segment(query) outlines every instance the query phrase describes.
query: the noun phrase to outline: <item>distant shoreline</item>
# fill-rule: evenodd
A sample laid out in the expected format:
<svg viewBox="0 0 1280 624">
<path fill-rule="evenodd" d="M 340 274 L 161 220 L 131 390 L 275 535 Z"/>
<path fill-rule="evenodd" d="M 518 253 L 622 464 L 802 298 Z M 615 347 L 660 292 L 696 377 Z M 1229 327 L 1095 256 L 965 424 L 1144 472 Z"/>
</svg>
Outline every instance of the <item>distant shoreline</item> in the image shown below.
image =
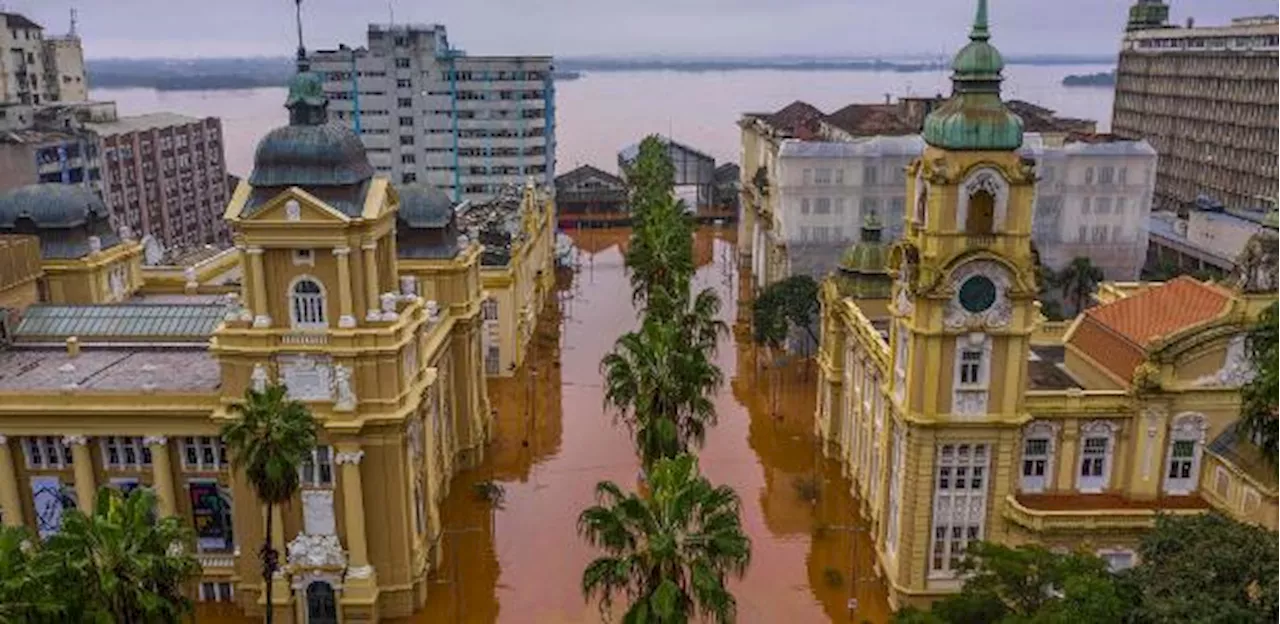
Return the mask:
<svg viewBox="0 0 1280 624">
<path fill-rule="evenodd" d="M 1108 72 L 1101 72 L 1092 74 L 1074 75 L 1069 75 L 1063 78 L 1061 85 L 1069 87 L 1113 87 L 1116 83 L 1116 72 L 1113 70 Z"/>
<path fill-rule="evenodd" d="M 164 91 L 225 90 L 284 87 L 295 70 L 292 58 L 244 58 L 238 59 L 163 60 L 159 59 L 108 59 L 87 61 L 90 85 L 102 89 L 127 88 L 147 88 Z M 556 81 L 576 80 L 591 72 L 671 71 L 692 73 L 763 70 L 816 72 L 847 71 L 915 73 L 945 70 L 947 63 L 924 61 L 887 61 L 879 60 L 778 58 L 743 59 L 566 58 L 556 61 L 553 76 Z M 1102 64 L 1099 59 L 1088 57 L 1029 57 L 1024 59 L 1010 59 L 1006 63 L 1044 66 Z"/>
</svg>

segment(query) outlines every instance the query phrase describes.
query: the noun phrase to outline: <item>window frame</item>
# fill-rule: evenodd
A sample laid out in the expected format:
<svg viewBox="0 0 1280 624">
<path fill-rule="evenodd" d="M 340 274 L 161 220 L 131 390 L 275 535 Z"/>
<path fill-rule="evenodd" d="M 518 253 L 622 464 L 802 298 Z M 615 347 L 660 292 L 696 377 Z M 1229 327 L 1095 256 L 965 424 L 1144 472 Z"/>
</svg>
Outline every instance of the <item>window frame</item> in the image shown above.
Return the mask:
<svg viewBox="0 0 1280 624">
<path fill-rule="evenodd" d="M 1109 488 L 1114 461 L 1115 445 L 1118 429 L 1116 424 L 1110 421 L 1094 420 L 1081 425 L 1079 437 L 1080 445 L 1076 463 L 1076 488 L 1079 493 L 1094 494 L 1102 493 Z M 1089 439 L 1104 439 L 1105 443 L 1101 457 L 1091 452 L 1088 443 Z M 1085 474 L 1087 461 L 1091 463 L 1101 459 L 1100 474 Z"/>
<path fill-rule="evenodd" d="M 332 446 L 321 444 L 313 448 L 308 456 L 304 457 L 298 468 L 299 482 L 302 489 L 317 490 L 334 490 L 336 468 L 335 455 Z"/>
<path fill-rule="evenodd" d="M 327 300 L 327 292 L 322 281 L 308 273 L 296 277 L 290 282 L 288 291 L 290 323 L 293 329 L 328 329 Z M 308 282 L 313 284 L 318 288 L 319 293 L 298 293 L 297 288 Z M 303 312 L 308 312 L 308 320 L 302 318 Z M 307 303 L 306 307 L 300 307 L 300 303 Z M 318 321 L 314 315 L 318 311 Z"/>
<path fill-rule="evenodd" d="M 225 442 L 220 437 L 216 436 L 185 436 L 181 437 L 182 457 L 182 466 L 184 471 L 195 472 L 219 472 L 229 467 Z M 206 462 L 205 455 L 206 450 L 212 454 L 212 460 Z M 192 462 L 189 455 L 194 450 L 196 460 Z"/>
<path fill-rule="evenodd" d="M 1060 428 L 1057 423 L 1042 421 L 1033 421 L 1024 428 L 1020 446 L 1021 455 L 1018 465 L 1019 491 L 1030 494 L 1043 492 L 1052 486 L 1057 436 Z M 1032 454 L 1028 453 L 1028 444 L 1033 441 L 1042 441 L 1046 444 L 1042 453 Z M 1028 474 L 1028 468 L 1037 466 L 1031 462 L 1041 462 L 1041 474 Z"/>
<path fill-rule="evenodd" d="M 937 444 L 933 474 L 934 502 L 931 521 L 930 544 L 926 562 L 928 579 L 953 578 L 959 573 L 956 565 L 963 556 L 969 543 L 985 538 L 985 526 L 991 478 L 990 461 L 996 445 L 985 441 L 956 440 Z M 974 480 L 978 481 L 976 487 L 955 487 L 959 483 L 965 483 L 965 478 L 969 480 L 966 485 L 973 485 Z M 963 447 L 969 450 L 962 460 L 960 451 Z M 964 515 L 958 525 L 955 520 Z"/>
<path fill-rule="evenodd" d="M 1172 496 L 1187 496 L 1193 494 L 1199 487 L 1202 454 L 1207 430 L 1207 420 L 1202 414 L 1188 412 L 1177 415 L 1172 421 L 1166 446 L 1165 460 L 1162 471 L 1162 487 L 1165 494 Z M 1191 444 L 1190 456 L 1175 456 L 1175 452 L 1178 448 L 1178 443 Z M 1174 471 L 1179 468 L 1185 468 L 1186 476 L 1174 476 Z"/>
</svg>

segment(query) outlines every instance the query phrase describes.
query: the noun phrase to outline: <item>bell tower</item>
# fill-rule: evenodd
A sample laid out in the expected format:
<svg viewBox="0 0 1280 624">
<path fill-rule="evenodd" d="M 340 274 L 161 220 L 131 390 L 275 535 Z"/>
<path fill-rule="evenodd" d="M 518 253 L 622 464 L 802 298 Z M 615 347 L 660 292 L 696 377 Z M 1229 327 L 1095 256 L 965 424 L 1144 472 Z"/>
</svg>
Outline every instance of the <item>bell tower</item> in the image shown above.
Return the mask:
<svg viewBox="0 0 1280 624">
<path fill-rule="evenodd" d="M 1030 239 L 1035 178 L 1032 161 L 1020 157 L 1024 123 L 1001 102 L 1002 57 L 990 41 L 987 0 L 979 0 L 968 44 L 953 57 L 952 97 L 927 116 L 924 126 L 925 151 L 908 168 L 908 197 L 913 198 L 905 237 L 891 250 L 889 266 L 894 275 L 889 343 L 890 367 L 889 399 L 899 417 L 891 443 L 894 480 L 910 474 L 905 483 L 891 484 L 889 541 L 899 555 L 888 571 L 896 588 L 908 588 L 897 604 L 941 595 L 960 587 L 956 567 L 970 542 L 991 538 L 1003 530 L 998 508 L 1009 485 L 1008 462 L 996 462 L 997 454 L 1013 452 L 1024 416 L 1021 402 L 1026 387 L 1030 339 L 1037 316 L 1035 274 Z"/>
</svg>

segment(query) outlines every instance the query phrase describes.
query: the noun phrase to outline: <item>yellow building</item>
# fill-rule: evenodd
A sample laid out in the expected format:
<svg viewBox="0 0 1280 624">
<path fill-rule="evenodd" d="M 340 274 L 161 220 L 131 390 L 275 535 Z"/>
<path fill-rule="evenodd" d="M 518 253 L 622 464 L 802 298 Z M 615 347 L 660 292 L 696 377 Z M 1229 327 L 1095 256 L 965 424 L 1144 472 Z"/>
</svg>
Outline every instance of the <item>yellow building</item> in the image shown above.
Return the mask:
<svg viewBox="0 0 1280 624">
<path fill-rule="evenodd" d="M 442 562 L 439 505 L 455 472 L 480 460 L 491 426 L 481 349 L 482 321 L 481 245 L 460 235 L 452 205 L 442 210 L 432 189 L 395 187 L 375 175 L 357 135 L 328 123 L 320 77 L 303 69 L 289 86 L 290 125 L 269 132 L 258 145 L 253 174 L 237 188 L 224 213 L 234 233 L 233 260 L 217 253 L 181 266 L 142 270 L 135 260 L 136 243 L 90 245 L 75 261 L 87 266 L 116 254 L 132 262 L 125 293 L 104 298 L 97 269 L 68 273 L 57 298 L 52 280 L 64 258 L 45 254 L 42 271 L 51 279 L 47 302 L 23 310 L 9 347 L 0 347 L 0 512 L 5 523 L 56 533 L 65 507 L 89 507 L 98 486 L 151 487 L 158 493 L 160 513 L 186 519 L 196 530 L 195 550 L 204 570 L 196 592 L 202 601 L 234 601 L 251 616 L 266 610 L 257 551 L 264 538 L 264 512 L 242 475 L 232 473 L 219 431 L 247 389 L 281 381 L 321 422 L 320 443 L 301 472 L 302 490 L 294 503 L 275 510 L 272 540 L 285 562 L 270 607 L 285 621 L 369 621 L 410 614 L 426 602 L 428 572 Z M 39 223 L 76 210 L 84 198 L 39 193 L 0 198 L 0 218 L 10 206 Z M 42 249 L 64 240 L 63 231 L 35 228 Z M 510 267 L 523 272 L 534 251 L 520 251 Z M 25 293 L 26 281 L 14 280 L 5 293 Z"/>
<path fill-rule="evenodd" d="M 926 153 L 907 168 L 907 195 L 914 199 L 904 240 L 885 253 L 873 223 L 835 276 L 822 284 L 822 336 L 816 429 L 849 473 L 876 548 L 876 566 L 894 607 L 925 604 L 960 587 L 956 566 L 969 543 L 977 540 L 1095 550 L 1117 568 L 1133 565 L 1135 543 L 1157 513 L 1199 513 L 1212 508 L 1274 528 L 1277 512 L 1275 471 L 1262 469 L 1257 449 L 1234 433 L 1239 413 L 1239 386 L 1249 375 L 1242 337 L 1261 309 L 1275 301 L 1274 278 L 1243 280 L 1238 289 L 1182 278 L 1162 285 L 1105 285 L 1096 306 L 1066 325 L 1047 324 L 1038 309 L 1035 264 L 1030 242 L 1035 170 L 1016 153 L 1021 143 L 1022 123 L 999 99 L 1002 61 L 988 40 L 985 0 L 980 0 L 970 44 L 954 58 L 954 95 L 925 120 Z"/>
</svg>

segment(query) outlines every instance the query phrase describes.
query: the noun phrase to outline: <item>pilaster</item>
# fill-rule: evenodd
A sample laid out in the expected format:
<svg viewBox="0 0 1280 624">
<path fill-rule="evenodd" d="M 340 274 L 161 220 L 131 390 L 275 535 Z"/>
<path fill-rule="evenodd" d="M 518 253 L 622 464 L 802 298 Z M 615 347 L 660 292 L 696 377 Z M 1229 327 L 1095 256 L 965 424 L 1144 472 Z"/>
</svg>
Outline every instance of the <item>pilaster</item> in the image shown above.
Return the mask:
<svg viewBox="0 0 1280 624">
<path fill-rule="evenodd" d="M 377 244 L 374 240 L 362 244 L 363 258 L 363 264 L 365 275 L 365 284 L 367 304 L 366 322 L 375 322 L 380 320 L 380 303 L 378 289 L 377 260 L 376 256 Z"/>
<path fill-rule="evenodd" d="M 10 450 L 6 436 L 0 434 L 0 507 L 3 511 L 4 526 L 22 526 L 24 522 L 13 457 Z"/>
<path fill-rule="evenodd" d="M 268 310 L 263 261 L 264 250 L 260 247 L 254 246 L 246 249 L 249 259 L 249 272 L 251 276 L 253 300 L 249 302 L 249 308 L 254 314 L 253 326 L 257 328 L 271 327 L 271 320 Z"/>
<path fill-rule="evenodd" d="M 1054 475 L 1054 489 L 1059 492 L 1068 492 L 1074 490 L 1075 485 L 1074 480 L 1079 469 L 1078 464 L 1079 421 L 1070 420 L 1063 423 L 1061 442 L 1061 448 L 1058 454 Z"/>
<path fill-rule="evenodd" d="M 96 488 L 92 457 L 88 443 L 88 437 L 81 435 L 71 435 L 63 438 L 63 444 L 71 446 L 73 459 L 76 495 L 78 508 L 88 514 L 93 513 Z"/>
<path fill-rule="evenodd" d="M 376 620 L 378 589 L 375 570 L 369 561 L 365 520 L 362 480 L 360 469 L 364 454 L 358 443 L 338 443 L 334 459 L 340 470 L 348 567 L 340 604 L 346 618 L 353 621 Z"/>
<path fill-rule="evenodd" d="M 153 481 L 153 489 L 157 495 L 159 511 L 162 517 L 172 516 L 176 514 L 176 507 L 172 471 L 167 438 L 163 436 L 148 436 L 143 438 L 143 443 L 149 448 L 152 459 Z"/>
<path fill-rule="evenodd" d="M 350 264 L 350 247 L 335 247 L 332 252 L 336 260 L 338 275 L 340 315 L 338 326 L 342 328 L 352 328 L 356 326 L 356 322 L 354 314 L 354 305 L 352 296 Z"/>
</svg>

